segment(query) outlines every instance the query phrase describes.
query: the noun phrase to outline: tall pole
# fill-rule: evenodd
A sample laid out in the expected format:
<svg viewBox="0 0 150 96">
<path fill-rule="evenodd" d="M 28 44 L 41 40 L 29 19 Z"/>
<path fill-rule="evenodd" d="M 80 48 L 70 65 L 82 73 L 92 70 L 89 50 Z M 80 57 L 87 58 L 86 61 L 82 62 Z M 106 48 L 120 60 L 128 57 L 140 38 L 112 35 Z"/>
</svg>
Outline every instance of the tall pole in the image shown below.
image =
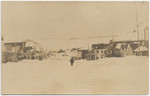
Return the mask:
<svg viewBox="0 0 150 96">
<path fill-rule="evenodd" d="M 146 41 L 146 27 L 144 30 L 144 44 Z"/>
<path fill-rule="evenodd" d="M 89 37 L 89 31 L 88 34 L 88 58 L 90 61 L 90 56 L 89 45 L 89 40 L 90 42 Z"/>
<path fill-rule="evenodd" d="M 138 21 L 138 16 L 137 5 L 135 1 L 136 13 L 136 17 L 137 27 L 137 31 L 138 43 L 138 56 L 140 56 L 140 50 L 139 37 L 139 31 L 138 26 L 139 28 Z"/>
</svg>

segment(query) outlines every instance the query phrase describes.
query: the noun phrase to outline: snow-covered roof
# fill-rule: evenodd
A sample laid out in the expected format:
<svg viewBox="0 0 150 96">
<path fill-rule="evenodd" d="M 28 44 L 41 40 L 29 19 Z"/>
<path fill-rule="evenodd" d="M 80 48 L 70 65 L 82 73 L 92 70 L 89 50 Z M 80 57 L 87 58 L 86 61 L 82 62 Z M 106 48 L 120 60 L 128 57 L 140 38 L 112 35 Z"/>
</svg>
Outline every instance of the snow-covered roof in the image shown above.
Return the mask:
<svg viewBox="0 0 150 96">
<path fill-rule="evenodd" d="M 149 50 L 145 47 L 141 46 L 139 47 L 140 49 L 140 51 L 145 51 Z M 137 48 L 133 51 L 138 51 L 138 48 Z"/>
<path fill-rule="evenodd" d="M 26 43 L 26 47 L 35 47 L 36 49 L 36 51 L 42 51 L 43 49 L 39 43 L 38 45 L 38 43 L 33 41 L 29 39 L 25 41 Z"/>
<path fill-rule="evenodd" d="M 116 48 L 119 48 L 117 49 L 121 48 L 121 44 L 117 44 Z"/>
</svg>

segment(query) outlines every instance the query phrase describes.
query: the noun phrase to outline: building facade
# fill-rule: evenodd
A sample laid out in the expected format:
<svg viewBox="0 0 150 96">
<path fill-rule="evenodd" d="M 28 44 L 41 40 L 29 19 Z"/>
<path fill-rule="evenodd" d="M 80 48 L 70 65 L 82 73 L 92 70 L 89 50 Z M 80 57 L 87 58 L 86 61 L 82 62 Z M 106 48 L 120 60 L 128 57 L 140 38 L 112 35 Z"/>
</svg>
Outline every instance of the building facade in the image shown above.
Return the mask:
<svg viewBox="0 0 150 96">
<path fill-rule="evenodd" d="M 94 44 L 93 43 L 92 48 L 94 55 L 94 60 L 105 58 L 107 53 L 108 53 L 107 48 L 109 45 L 110 44 L 106 44 L 100 43 L 102 44 Z"/>
</svg>

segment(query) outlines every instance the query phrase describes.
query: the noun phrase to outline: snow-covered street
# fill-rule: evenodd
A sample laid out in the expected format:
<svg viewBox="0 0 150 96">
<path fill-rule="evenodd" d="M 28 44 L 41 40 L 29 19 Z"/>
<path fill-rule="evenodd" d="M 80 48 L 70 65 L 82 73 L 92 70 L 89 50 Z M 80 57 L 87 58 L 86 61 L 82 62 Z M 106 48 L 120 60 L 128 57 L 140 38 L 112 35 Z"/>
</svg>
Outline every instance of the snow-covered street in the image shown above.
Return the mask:
<svg viewBox="0 0 150 96">
<path fill-rule="evenodd" d="M 70 63 L 69 59 L 59 60 L 54 60 L 49 58 L 49 59 L 41 61 L 35 60 L 26 60 L 20 61 L 16 63 L 9 62 L 5 64 L 2 64 L 2 90 L 3 94 L 7 93 L 8 94 L 27 94 L 25 93 L 32 94 L 119 94 L 123 93 L 130 94 L 146 94 L 146 93 L 148 89 L 148 70 L 149 66 L 148 61 L 148 57 L 127 56 L 129 57 L 121 58 L 105 58 L 103 59 L 90 61 L 82 60 L 75 61 L 73 67 L 70 66 Z"/>
</svg>

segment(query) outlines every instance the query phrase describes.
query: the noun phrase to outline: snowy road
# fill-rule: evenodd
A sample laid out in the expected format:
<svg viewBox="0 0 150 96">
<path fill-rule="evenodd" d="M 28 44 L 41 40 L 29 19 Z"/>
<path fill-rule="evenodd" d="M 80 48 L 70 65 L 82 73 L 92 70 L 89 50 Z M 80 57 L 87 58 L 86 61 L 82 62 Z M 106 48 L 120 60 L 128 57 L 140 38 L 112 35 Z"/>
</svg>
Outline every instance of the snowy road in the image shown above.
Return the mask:
<svg viewBox="0 0 150 96">
<path fill-rule="evenodd" d="M 2 93 L 5 94 L 60 94 L 124 94 L 122 93 L 131 94 L 146 94 L 148 91 L 148 57 L 127 57 L 123 58 L 105 58 L 100 60 L 92 61 L 80 60 L 75 62 L 73 67 L 70 66 L 70 64 L 69 60 L 56 60 L 48 59 L 43 61 L 33 60 L 27 60 L 21 61 L 17 63 L 12 63 L 2 64 Z"/>
</svg>

